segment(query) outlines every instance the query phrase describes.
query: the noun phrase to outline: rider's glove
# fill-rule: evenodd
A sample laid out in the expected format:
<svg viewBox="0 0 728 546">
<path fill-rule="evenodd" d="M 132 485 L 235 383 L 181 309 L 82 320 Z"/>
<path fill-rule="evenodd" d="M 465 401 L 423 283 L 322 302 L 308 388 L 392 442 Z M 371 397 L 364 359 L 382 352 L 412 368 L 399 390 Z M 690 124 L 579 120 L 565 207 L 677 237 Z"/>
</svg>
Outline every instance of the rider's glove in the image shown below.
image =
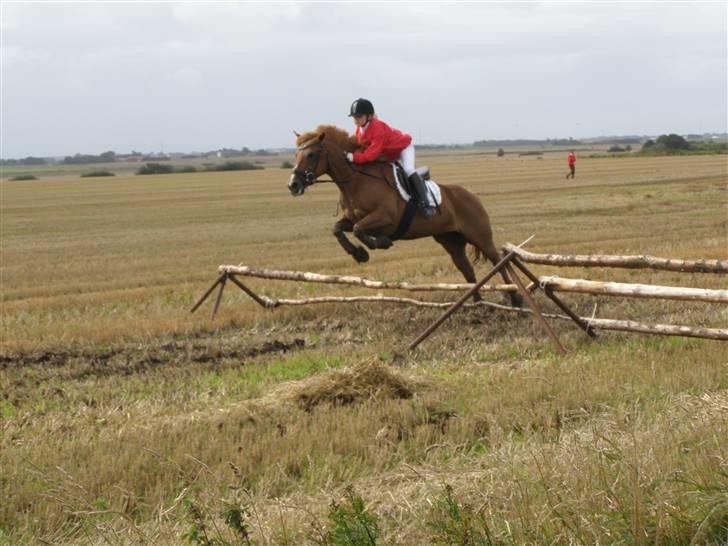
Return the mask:
<svg viewBox="0 0 728 546">
<path fill-rule="evenodd" d="M 346 158 L 349 163 L 353 163 L 353 154 L 354 153 L 348 152 L 344 155 L 346 155 Z"/>
</svg>

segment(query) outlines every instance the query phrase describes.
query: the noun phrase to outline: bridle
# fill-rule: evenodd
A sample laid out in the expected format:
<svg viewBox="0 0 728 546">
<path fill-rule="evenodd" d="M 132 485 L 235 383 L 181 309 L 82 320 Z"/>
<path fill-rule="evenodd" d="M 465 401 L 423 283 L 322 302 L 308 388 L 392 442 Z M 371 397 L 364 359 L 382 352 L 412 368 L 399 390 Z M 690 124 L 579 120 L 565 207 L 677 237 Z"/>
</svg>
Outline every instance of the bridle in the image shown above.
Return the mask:
<svg viewBox="0 0 728 546">
<path fill-rule="evenodd" d="M 289 183 L 289 190 L 295 195 L 300 195 L 308 187 L 316 183 L 318 177 L 317 172 L 320 161 L 323 153 L 327 162 L 329 161 L 329 151 L 327 147 L 321 139 L 314 139 L 296 149 L 300 153 L 312 147 L 317 147 L 317 150 L 306 155 L 305 160 L 305 167 L 301 168 L 298 163 L 292 171 L 291 181 Z M 369 177 L 382 180 L 387 182 L 386 177 L 377 175 L 358 169 L 351 165 L 352 172 Z M 347 179 L 342 179 L 332 180 L 338 185 L 343 185 L 351 182 L 354 179 L 350 177 Z"/>
<path fill-rule="evenodd" d="M 305 187 L 312 185 L 315 181 L 317 177 L 316 173 L 321 156 L 321 152 L 316 152 L 307 154 L 307 167 L 304 171 L 297 166 L 292 170 L 293 177 L 301 180 Z M 316 139 L 296 149 L 299 153 L 316 145 L 326 154 L 328 161 L 328 153 L 326 149 L 323 145 L 320 140 Z M 311 161 L 310 160 L 315 158 L 315 162 L 312 168 L 310 166 Z"/>
</svg>

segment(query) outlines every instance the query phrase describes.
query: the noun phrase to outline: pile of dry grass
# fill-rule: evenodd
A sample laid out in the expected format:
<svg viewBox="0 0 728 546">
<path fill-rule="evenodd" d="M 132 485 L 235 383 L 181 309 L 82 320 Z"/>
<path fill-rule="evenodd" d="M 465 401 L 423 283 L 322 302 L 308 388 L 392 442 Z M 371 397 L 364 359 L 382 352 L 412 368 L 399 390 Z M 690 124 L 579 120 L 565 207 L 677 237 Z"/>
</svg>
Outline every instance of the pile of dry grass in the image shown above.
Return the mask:
<svg viewBox="0 0 728 546">
<path fill-rule="evenodd" d="M 414 393 L 414 388 L 411 382 L 400 375 L 395 373 L 387 366 L 375 360 L 369 360 L 344 369 L 317 376 L 290 386 L 285 391 L 280 393 L 284 398 L 291 401 L 299 408 L 309 412 L 319 405 L 340 406 L 356 404 L 372 399 L 410 399 Z"/>
</svg>

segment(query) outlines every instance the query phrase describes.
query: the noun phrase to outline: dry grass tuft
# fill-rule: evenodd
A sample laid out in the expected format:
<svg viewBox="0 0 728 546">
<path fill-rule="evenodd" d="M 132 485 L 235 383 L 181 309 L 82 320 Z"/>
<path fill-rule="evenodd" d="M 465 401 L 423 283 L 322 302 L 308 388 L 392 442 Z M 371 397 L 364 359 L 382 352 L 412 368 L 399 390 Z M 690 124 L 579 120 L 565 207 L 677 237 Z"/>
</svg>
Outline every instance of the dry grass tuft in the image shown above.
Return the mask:
<svg viewBox="0 0 728 546">
<path fill-rule="evenodd" d="M 357 364 L 347 369 L 338 370 L 319 376 L 315 376 L 291 387 L 288 393 L 281 393 L 284 397 L 293 401 L 295 405 L 304 410 L 309 411 L 318 406 L 324 404 L 332 406 L 344 406 L 356 404 L 373 399 L 408 399 L 413 396 L 414 390 L 411 382 L 398 374 L 392 372 L 389 367 L 375 360 L 369 360 Z"/>
</svg>

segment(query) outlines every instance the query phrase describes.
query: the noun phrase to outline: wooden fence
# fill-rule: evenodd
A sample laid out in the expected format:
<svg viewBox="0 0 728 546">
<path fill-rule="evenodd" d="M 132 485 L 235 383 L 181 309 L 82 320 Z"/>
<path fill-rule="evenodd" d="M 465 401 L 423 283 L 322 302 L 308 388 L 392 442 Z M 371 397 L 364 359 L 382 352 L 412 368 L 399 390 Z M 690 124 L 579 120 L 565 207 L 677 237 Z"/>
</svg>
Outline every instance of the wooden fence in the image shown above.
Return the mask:
<svg viewBox="0 0 728 546">
<path fill-rule="evenodd" d="M 555 292 L 569 292 L 595 295 L 674 300 L 728 304 L 728 290 L 613 282 L 603 282 L 554 276 L 533 276 L 522 262 L 566 267 L 599 267 L 642 268 L 678 272 L 728 274 L 728 260 L 684 260 L 660 258 L 648 256 L 565 255 L 531 253 L 508 243 L 504 248 L 513 264 L 529 277 L 531 283 L 525 287 L 529 293 L 541 288 L 567 315 L 542 313 L 530 303 L 531 308 L 518 309 L 485 301 L 467 304 L 459 302 L 457 306 L 487 306 L 519 313 L 535 313 L 547 318 L 573 320 L 589 333 L 594 329 L 626 331 L 650 334 L 695 337 L 718 340 L 728 340 L 728 329 L 666 324 L 648 324 L 630 320 L 608 319 L 593 317 L 577 317 L 555 296 Z M 263 307 L 272 308 L 284 305 L 303 305 L 333 303 L 390 303 L 440 308 L 452 307 L 454 302 L 437 302 L 386 295 L 327 296 L 293 299 L 279 299 L 257 294 L 241 282 L 237 277 L 250 277 L 274 280 L 347 285 L 376 290 L 395 290 L 416 292 L 452 291 L 462 293 L 473 289 L 476 285 L 465 283 L 441 283 L 415 284 L 407 282 L 379 281 L 348 275 L 330 275 L 300 271 L 277 270 L 238 265 L 221 265 L 218 269 L 218 278 L 191 310 L 195 311 L 216 287 L 220 287 L 212 312 L 215 316 L 226 280 L 230 280 Z M 518 285 L 478 283 L 481 292 L 512 292 L 520 290 Z"/>
</svg>

